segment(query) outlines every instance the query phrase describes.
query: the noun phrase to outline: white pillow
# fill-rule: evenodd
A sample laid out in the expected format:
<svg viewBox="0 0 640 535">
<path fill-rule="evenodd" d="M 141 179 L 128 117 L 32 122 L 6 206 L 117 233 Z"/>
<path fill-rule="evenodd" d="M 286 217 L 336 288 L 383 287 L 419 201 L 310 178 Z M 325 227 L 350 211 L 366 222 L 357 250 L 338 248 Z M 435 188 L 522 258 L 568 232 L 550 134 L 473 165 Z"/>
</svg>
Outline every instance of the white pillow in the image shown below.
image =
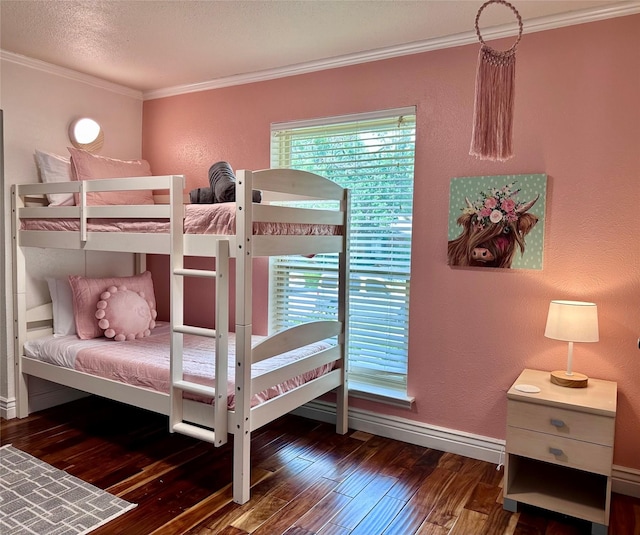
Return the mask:
<svg viewBox="0 0 640 535">
<path fill-rule="evenodd" d="M 52 302 L 54 335 L 70 335 L 77 334 L 73 309 L 73 296 L 71 287 L 67 278 L 63 279 L 47 278 L 47 281 Z"/>
<path fill-rule="evenodd" d="M 35 153 L 37 164 L 39 169 L 42 182 L 45 183 L 70 182 L 72 179 L 70 159 L 63 156 L 36 150 Z M 74 197 L 72 193 L 59 193 L 57 194 L 47 194 L 50 205 L 55 206 L 75 205 Z"/>
</svg>

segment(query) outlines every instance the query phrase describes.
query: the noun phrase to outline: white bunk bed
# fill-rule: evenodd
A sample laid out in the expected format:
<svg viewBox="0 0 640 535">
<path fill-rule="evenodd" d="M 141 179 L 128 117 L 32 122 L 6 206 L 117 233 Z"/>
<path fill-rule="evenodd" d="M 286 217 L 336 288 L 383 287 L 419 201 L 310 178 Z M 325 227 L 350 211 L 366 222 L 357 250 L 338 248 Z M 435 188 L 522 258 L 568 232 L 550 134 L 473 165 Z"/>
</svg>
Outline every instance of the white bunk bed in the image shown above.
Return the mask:
<svg viewBox="0 0 640 535">
<path fill-rule="evenodd" d="M 28 416 L 28 376 L 36 377 L 167 415 L 171 432 L 183 433 L 212 443 L 217 447 L 225 444 L 229 433 L 234 434 L 233 500 L 244 504 L 250 497 L 250 440 L 252 431 L 311 400 L 332 390 L 337 391 L 337 433 L 347 432 L 347 368 L 346 363 L 348 295 L 347 291 L 349 219 L 349 192 L 319 175 L 296 170 L 268 169 L 260 171 L 237 171 L 235 226 L 226 234 L 191 234 L 185 232 L 184 179 L 181 175 L 118 179 L 105 179 L 53 184 L 29 184 L 12 186 L 14 220 L 14 310 L 16 330 L 17 406 L 19 418 Z M 27 311 L 27 268 L 24 249 L 28 247 L 140 253 L 170 255 L 171 314 L 170 323 L 170 390 L 163 392 L 138 387 L 26 357 L 23 346 L 27 340 L 52 334 L 52 307 L 50 303 Z M 252 257 L 286 255 L 312 255 L 322 253 L 338 253 L 338 318 L 299 325 L 268 337 L 252 347 Z M 214 277 L 216 282 L 216 330 L 184 325 L 184 277 Z M 185 335 L 215 338 L 215 387 L 183 380 L 183 347 Z M 87 193 L 143 189 L 168 190 L 161 203 L 141 206 L 87 206 Z M 271 357 L 329 338 L 338 341 L 332 347 L 272 370 L 252 379 L 252 364 L 268 362 Z M 332 370 L 252 408 L 251 395 L 329 363 L 333 363 Z M 337 201 L 338 210 L 320 210 L 252 203 L 252 189 L 262 190 L 265 199 L 299 197 Z M 161 220 L 167 223 L 166 232 L 146 232 L 122 230 L 117 232 L 92 231 L 91 223 L 96 219 L 114 221 Z M 235 258 L 236 348 L 234 370 L 228 370 L 227 357 L 228 346 L 229 258 Z M 340 230 L 332 235 L 257 234 L 260 223 L 333 226 Z M 77 206 L 37 206 L 47 193 L 76 192 L 79 200 Z M 229 378 L 235 379 L 235 405 L 231 410 L 222 402 L 206 403 L 184 398 L 183 394 L 205 396 L 214 400 L 223 399 Z M 42 219 L 72 221 L 66 230 L 26 230 L 23 223 Z M 184 256 L 215 257 L 216 271 L 185 269 Z M 128 342 L 113 342 L 113 349 Z"/>
</svg>

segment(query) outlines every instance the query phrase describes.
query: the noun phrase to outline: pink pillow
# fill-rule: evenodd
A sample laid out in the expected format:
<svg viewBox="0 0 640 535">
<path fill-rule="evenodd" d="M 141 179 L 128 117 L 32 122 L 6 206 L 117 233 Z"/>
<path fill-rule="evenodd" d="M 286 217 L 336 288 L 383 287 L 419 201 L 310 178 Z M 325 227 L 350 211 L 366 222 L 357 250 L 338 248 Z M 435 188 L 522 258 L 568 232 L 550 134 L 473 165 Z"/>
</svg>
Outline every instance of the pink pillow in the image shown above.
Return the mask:
<svg viewBox="0 0 640 535">
<path fill-rule="evenodd" d="M 109 278 L 88 278 L 74 275 L 69 277 L 73 298 L 73 308 L 77 334 L 82 339 L 90 339 L 103 336 L 103 331 L 98 324 L 98 320 L 95 316 L 97 305 L 101 295 L 106 289 L 112 286 L 118 287 L 123 286 L 132 291 L 139 293 L 149 304 L 149 308 L 154 312 L 156 308 L 156 303 L 151 273 L 147 271 L 139 275 L 129 277 Z"/>
<path fill-rule="evenodd" d="M 100 296 L 95 314 L 100 329 L 104 329 L 104 335 L 117 341 L 140 339 L 150 335 L 151 331 L 155 326 L 156 311 L 151 306 L 142 293 L 138 293 L 128 289 L 124 286 L 110 286 Z"/>
<path fill-rule="evenodd" d="M 71 157 L 72 180 L 84 180 L 152 176 L 150 164 L 145 160 L 119 160 L 96 155 L 84 150 L 68 147 Z M 153 190 L 132 190 L 128 191 L 96 192 L 87 194 L 87 205 L 135 205 L 154 204 Z M 79 205 L 79 195 L 75 193 L 75 203 Z"/>
</svg>

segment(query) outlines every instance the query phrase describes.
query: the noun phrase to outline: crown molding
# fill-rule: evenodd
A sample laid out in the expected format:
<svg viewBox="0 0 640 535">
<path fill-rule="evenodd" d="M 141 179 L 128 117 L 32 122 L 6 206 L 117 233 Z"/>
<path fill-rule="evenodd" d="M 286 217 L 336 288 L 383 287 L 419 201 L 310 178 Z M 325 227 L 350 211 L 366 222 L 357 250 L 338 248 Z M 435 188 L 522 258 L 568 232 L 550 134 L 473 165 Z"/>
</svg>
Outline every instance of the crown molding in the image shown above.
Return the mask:
<svg viewBox="0 0 640 535">
<path fill-rule="evenodd" d="M 474 30 L 463 33 L 385 48 L 266 70 L 220 78 L 200 83 L 182 85 L 143 92 L 110 82 L 100 78 L 0 49 L 0 59 L 110 91 L 139 100 L 150 100 L 215 89 L 264 81 L 376 61 L 437 50 L 467 45 L 478 41 Z M 636 14 L 640 12 L 640 0 L 633 0 L 569 13 L 532 19 L 525 22 L 523 33 L 532 33 Z M 483 38 L 488 41 L 517 35 L 518 28 L 512 24 L 483 30 Z"/>
<path fill-rule="evenodd" d="M 71 80 L 79 82 L 139 100 L 143 100 L 143 95 L 142 91 L 136 90 L 117 84 L 102 79 L 70 69 L 52 64 L 25 56 L 0 49 L 0 60 L 12 63 Z"/>
<path fill-rule="evenodd" d="M 264 81 L 364 63 L 477 43 L 476 31 L 469 31 L 459 34 L 342 56 L 278 68 L 220 78 L 205 82 L 177 86 L 143 92 L 143 100 L 150 100 L 215 89 Z M 537 18 L 524 22 L 524 33 L 532 33 L 630 15 L 640 13 L 640 1 L 627 1 L 615 4 L 557 15 Z M 518 28 L 512 24 L 483 30 L 483 37 L 486 41 L 518 35 Z"/>
</svg>

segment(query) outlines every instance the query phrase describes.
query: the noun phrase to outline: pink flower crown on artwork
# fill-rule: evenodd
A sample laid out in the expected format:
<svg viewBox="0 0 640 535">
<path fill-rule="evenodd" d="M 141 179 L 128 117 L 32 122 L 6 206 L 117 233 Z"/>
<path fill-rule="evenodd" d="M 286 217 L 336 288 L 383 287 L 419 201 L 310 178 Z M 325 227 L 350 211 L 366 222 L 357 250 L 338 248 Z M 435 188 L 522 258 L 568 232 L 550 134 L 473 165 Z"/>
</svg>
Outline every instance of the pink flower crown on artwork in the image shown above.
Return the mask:
<svg viewBox="0 0 640 535">
<path fill-rule="evenodd" d="M 475 215 L 476 219 L 476 224 L 483 228 L 490 223 L 497 224 L 503 222 L 513 222 L 517 221 L 524 206 L 524 203 L 518 203 L 515 198 L 521 189 L 513 189 L 515 183 L 511 183 L 506 185 L 499 189 L 493 189 L 487 192 L 482 190 L 479 196 L 473 204 L 466 198 L 467 207 L 463 209 L 463 213 Z"/>
</svg>

